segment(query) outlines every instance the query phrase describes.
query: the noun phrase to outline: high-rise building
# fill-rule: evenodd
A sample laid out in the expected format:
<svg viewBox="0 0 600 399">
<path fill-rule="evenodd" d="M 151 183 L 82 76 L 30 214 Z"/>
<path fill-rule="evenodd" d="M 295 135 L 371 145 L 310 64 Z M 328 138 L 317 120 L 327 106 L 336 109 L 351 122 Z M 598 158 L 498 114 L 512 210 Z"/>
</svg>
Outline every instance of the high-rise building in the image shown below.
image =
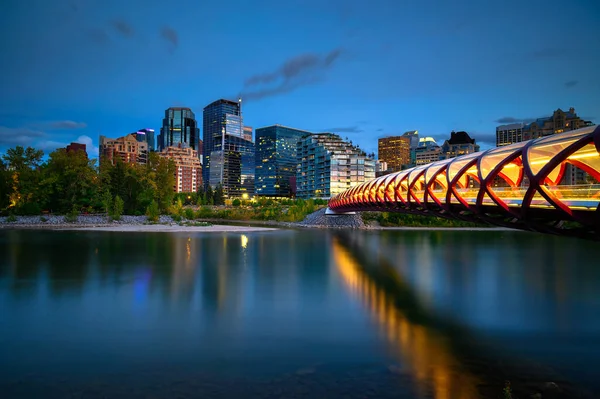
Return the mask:
<svg viewBox="0 0 600 399">
<path fill-rule="evenodd" d="M 306 131 L 279 125 L 273 125 L 266 127 L 256 129 L 255 186 L 255 193 L 260 196 L 291 197 L 295 196 L 296 192 L 297 148 L 297 144 L 302 137 L 312 134 Z"/>
<path fill-rule="evenodd" d="M 479 151 L 480 147 L 475 140 L 470 137 L 467 132 L 463 131 L 456 132 L 452 131 L 451 136 L 449 140 L 445 140 L 441 148 L 441 153 L 439 159 L 447 159 L 452 158 L 463 155 L 473 153 Z"/>
<path fill-rule="evenodd" d="M 115 139 L 108 138 L 104 136 L 100 136 L 99 144 L 100 162 L 109 162 L 114 165 L 116 157 L 120 157 L 125 163 L 131 163 L 146 164 L 148 159 L 148 147 L 147 143 L 138 141 L 136 135 L 132 133 L 126 136 Z"/>
<path fill-rule="evenodd" d="M 578 129 L 587 126 L 593 125 L 592 121 L 586 121 L 580 118 L 576 113 L 574 108 L 570 108 L 568 112 L 562 111 L 560 108 L 553 112 L 553 115 L 549 117 L 539 118 L 523 127 L 523 141 L 524 141 L 550 135 Z"/>
<path fill-rule="evenodd" d="M 174 191 L 177 193 L 187 193 L 198 192 L 202 185 L 202 166 L 197 151 L 181 143 L 176 146 L 171 146 L 164 149 L 159 155 L 167 159 L 173 160 L 176 166 Z"/>
<path fill-rule="evenodd" d="M 253 128 L 249 126 L 245 126 L 244 125 L 243 130 L 244 139 L 248 141 L 253 141 Z"/>
<path fill-rule="evenodd" d="M 411 138 L 407 136 L 392 136 L 390 137 L 380 138 L 378 141 L 378 159 L 383 162 L 387 163 L 387 170 L 390 172 L 394 172 L 402 170 L 402 166 L 411 164 L 410 150 Z"/>
<path fill-rule="evenodd" d="M 427 164 L 438 161 L 440 159 L 441 149 L 432 137 L 424 137 L 419 140 L 419 144 L 415 152 L 415 165 L 422 165 Z"/>
<path fill-rule="evenodd" d="M 195 115 L 190 108 L 180 107 L 171 107 L 166 110 L 161 129 L 158 141 L 158 150 L 161 151 L 166 148 L 172 146 L 177 146 L 182 143 L 197 151 L 199 156 L 202 155 L 200 133 Z"/>
<path fill-rule="evenodd" d="M 375 178 L 375 161 L 367 157 L 366 153 L 360 149 L 342 140 L 338 135 L 330 133 L 322 133 L 305 136 L 297 143 L 297 198 L 327 198 L 339 194 L 345 190 L 365 181 Z"/>
<path fill-rule="evenodd" d="M 512 123 L 514 124 L 501 125 L 496 128 L 496 147 L 507 145 L 523 141 L 523 129 L 525 125 L 524 123 Z"/>
<path fill-rule="evenodd" d="M 214 189 L 219 183 L 223 186 L 223 190 L 226 197 L 250 197 L 254 195 L 254 143 L 250 140 L 246 140 L 244 132 L 243 119 L 241 112 L 241 99 L 237 102 L 229 100 L 221 99 L 210 104 L 204 108 L 203 121 L 204 154 L 203 171 L 203 177 L 205 186 L 211 185 Z"/>
<path fill-rule="evenodd" d="M 71 142 L 66 148 L 66 152 L 71 152 L 82 151 L 85 155 L 86 159 L 88 156 L 86 149 L 86 144 Z"/>
<path fill-rule="evenodd" d="M 148 145 L 148 150 L 151 151 L 155 151 L 155 133 L 154 129 L 145 128 L 143 129 L 137 130 L 139 131 L 132 133 L 136 135 L 136 139 L 141 142 L 146 142 Z"/>
<path fill-rule="evenodd" d="M 401 136 L 406 137 L 410 138 L 410 164 L 408 165 L 415 165 L 416 163 L 416 149 L 418 148 L 419 144 L 419 137 L 417 129 L 412 131 L 408 131 L 406 132 Z"/>
</svg>

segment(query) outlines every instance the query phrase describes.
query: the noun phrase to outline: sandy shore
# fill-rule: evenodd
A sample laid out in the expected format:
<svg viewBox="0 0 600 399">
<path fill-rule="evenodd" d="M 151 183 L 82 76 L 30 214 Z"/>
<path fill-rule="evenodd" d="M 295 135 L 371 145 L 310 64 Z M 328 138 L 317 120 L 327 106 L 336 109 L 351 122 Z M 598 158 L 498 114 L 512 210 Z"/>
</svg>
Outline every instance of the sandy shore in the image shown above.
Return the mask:
<svg viewBox="0 0 600 399">
<path fill-rule="evenodd" d="M 206 232 L 210 233 L 231 232 L 244 232 L 267 231 L 272 231 L 277 229 L 271 228 L 248 226 L 220 225 L 200 226 L 161 225 L 159 224 L 154 225 L 121 225 L 99 226 L 75 226 L 71 227 L 67 226 L 54 227 L 53 230 L 72 230 L 95 231 L 122 232 Z"/>
</svg>

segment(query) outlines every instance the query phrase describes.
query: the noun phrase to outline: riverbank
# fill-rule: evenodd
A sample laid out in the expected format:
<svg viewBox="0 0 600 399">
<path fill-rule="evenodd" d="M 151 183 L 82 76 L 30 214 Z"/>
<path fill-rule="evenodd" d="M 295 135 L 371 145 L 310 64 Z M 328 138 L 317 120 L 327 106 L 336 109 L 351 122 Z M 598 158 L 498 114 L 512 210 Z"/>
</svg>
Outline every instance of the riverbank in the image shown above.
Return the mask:
<svg viewBox="0 0 600 399">
<path fill-rule="evenodd" d="M 381 226 L 375 221 L 364 222 L 360 214 L 329 216 L 325 215 L 325 209 L 321 209 L 309 215 L 301 222 L 289 222 L 254 220 L 235 220 L 212 218 L 206 218 L 190 220 L 184 219 L 177 221 L 170 216 L 162 215 L 156 223 L 149 222 L 146 216 L 139 216 L 123 215 L 119 221 L 110 221 L 105 215 L 81 215 L 71 220 L 64 216 L 60 215 L 0 217 L 0 229 L 26 229 L 87 230 L 134 232 L 194 232 L 261 231 L 282 228 L 352 229 L 370 230 L 425 231 L 509 231 L 513 229 L 498 227 L 462 227 L 424 226 L 420 227 L 412 226 Z"/>
<path fill-rule="evenodd" d="M 17 216 L 11 220 L 6 217 L 0 217 L 0 229 L 36 229 L 71 230 L 124 232 L 240 232 L 267 231 L 276 230 L 275 226 L 271 227 L 225 224 L 215 224 L 199 221 L 186 221 L 176 222 L 169 216 L 160 216 L 158 223 L 150 223 L 145 216 L 124 216 L 118 221 L 110 221 L 107 217 L 100 215 L 80 215 L 74 220 L 70 221 L 63 216 L 57 215 L 49 216 Z"/>
</svg>

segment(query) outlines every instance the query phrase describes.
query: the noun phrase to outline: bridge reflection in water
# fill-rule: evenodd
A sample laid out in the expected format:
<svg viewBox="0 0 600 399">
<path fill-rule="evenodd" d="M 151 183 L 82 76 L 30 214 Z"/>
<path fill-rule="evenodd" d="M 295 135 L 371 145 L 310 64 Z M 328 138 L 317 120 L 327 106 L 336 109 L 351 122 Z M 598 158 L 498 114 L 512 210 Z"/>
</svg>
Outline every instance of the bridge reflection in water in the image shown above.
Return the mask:
<svg viewBox="0 0 600 399">
<path fill-rule="evenodd" d="M 447 339 L 433 329 L 423 324 L 417 324 L 413 318 L 409 318 L 396 304 L 397 298 L 378 284 L 363 268 L 344 246 L 340 237 L 334 237 L 332 241 L 332 251 L 335 263 L 344 282 L 352 294 L 359 298 L 372 314 L 401 360 L 402 366 L 407 367 L 417 383 L 417 388 L 421 397 L 428 397 L 429 386 L 433 388 L 433 398 L 438 399 L 475 399 L 481 397 L 477 389 L 478 379 L 463 367 L 453 353 Z M 394 273 L 387 278 L 400 278 L 393 270 L 386 271 Z"/>
<path fill-rule="evenodd" d="M 482 220 L 499 225 L 522 229 L 569 235 L 577 235 L 600 238 L 600 126 L 594 126 L 453 158 L 382 176 L 349 189 L 330 199 L 329 208 L 334 212 L 365 211 L 369 210 L 412 213 L 447 217 L 473 221 Z M 564 221 L 577 222 L 581 227 L 565 226 Z"/>
</svg>

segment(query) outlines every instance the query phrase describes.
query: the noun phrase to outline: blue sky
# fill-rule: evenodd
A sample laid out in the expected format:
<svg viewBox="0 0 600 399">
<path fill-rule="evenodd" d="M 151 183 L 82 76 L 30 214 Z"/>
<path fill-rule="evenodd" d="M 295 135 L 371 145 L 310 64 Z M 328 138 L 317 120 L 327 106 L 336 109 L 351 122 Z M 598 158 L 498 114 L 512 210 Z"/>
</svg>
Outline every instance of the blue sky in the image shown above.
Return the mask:
<svg viewBox="0 0 600 399">
<path fill-rule="evenodd" d="M 119 0 L 5 0 L 0 18 L 0 48 L 2 56 L 0 79 L 0 152 L 15 145 L 33 145 L 48 151 L 76 140 L 97 147 L 99 134 L 115 138 L 144 127 L 158 128 L 168 106 L 190 106 L 201 122 L 203 107 L 216 99 L 244 97 L 244 123 L 256 128 L 277 123 L 312 131 L 332 131 L 348 138 L 370 152 L 376 152 L 377 138 L 416 129 L 441 141 L 453 130 L 466 130 L 485 148 L 493 144 L 497 121 L 517 121 L 549 115 L 554 109 L 574 107 L 580 116 L 600 122 L 600 4 L 597 0 L 439 1 L 271 0 L 189 1 Z"/>
</svg>

